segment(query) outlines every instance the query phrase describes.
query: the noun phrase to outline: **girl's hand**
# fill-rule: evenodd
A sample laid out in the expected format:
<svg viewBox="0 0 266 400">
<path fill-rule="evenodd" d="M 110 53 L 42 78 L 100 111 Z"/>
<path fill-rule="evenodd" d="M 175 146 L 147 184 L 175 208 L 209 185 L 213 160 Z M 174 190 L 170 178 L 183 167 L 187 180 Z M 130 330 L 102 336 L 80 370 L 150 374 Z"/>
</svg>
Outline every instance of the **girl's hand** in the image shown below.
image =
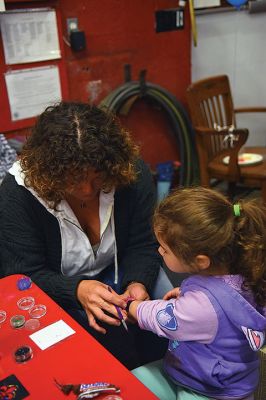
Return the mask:
<svg viewBox="0 0 266 400">
<path fill-rule="evenodd" d="M 181 294 L 180 288 L 178 287 L 175 288 L 169 291 L 164 295 L 163 300 L 168 300 L 174 298 L 179 298 Z"/>
<path fill-rule="evenodd" d="M 150 298 L 148 293 L 144 285 L 140 283 L 136 282 L 133 282 L 128 285 L 126 290 L 123 295 L 123 298 L 129 298 L 127 297 L 133 298 L 137 300 L 149 300 Z"/>
<path fill-rule="evenodd" d="M 114 305 L 121 307 L 122 309 L 126 307 L 126 303 L 122 297 L 118 295 L 115 291 L 109 292 L 108 290 L 108 286 L 98 281 L 94 280 L 82 280 L 79 284 L 77 288 L 77 297 L 79 301 L 83 307 L 87 315 L 88 319 L 89 325 L 97 331 L 105 334 L 106 330 L 97 323 L 97 321 L 102 321 L 108 324 L 120 326 L 120 321 L 118 318 L 117 311 Z M 114 316 L 114 318 L 106 314 L 106 312 Z"/>
<path fill-rule="evenodd" d="M 144 285 L 140 283 L 136 282 L 131 282 L 128 286 L 126 290 L 122 296 L 125 300 L 128 298 L 134 299 L 134 302 L 131 304 L 130 311 L 127 316 L 127 322 L 135 323 L 137 320 L 137 306 L 141 301 L 148 300 L 150 299 L 149 295 Z"/>
</svg>

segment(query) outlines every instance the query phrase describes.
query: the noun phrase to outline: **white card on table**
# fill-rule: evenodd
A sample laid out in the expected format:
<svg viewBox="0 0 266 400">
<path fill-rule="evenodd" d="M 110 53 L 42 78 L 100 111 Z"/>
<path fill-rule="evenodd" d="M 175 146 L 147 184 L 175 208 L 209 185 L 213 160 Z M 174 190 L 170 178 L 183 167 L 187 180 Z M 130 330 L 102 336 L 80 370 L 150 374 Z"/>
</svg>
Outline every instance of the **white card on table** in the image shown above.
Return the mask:
<svg viewBox="0 0 266 400">
<path fill-rule="evenodd" d="M 29 336 L 36 344 L 37 346 L 43 350 L 60 341 L 74 334 L 75 332 L 73 329 L 62 320 L 60 320 L 34 333 Z"/>
</svg>

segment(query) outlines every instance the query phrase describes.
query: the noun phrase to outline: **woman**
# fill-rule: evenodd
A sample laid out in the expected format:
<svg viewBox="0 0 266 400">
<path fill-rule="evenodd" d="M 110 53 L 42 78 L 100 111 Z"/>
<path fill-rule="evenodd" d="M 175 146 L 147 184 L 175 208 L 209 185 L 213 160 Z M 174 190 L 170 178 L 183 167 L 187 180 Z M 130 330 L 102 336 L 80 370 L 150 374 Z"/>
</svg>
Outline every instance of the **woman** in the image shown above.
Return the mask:
<svg viewBox="0 0 266 400">
<path fill-rule="evenodd" d="M 46 109 L 39 117 L 31 134 L 23 147 L 20 159 L 13 165 L 0 188 L 0 236 L 2 276 L 19 273 L 27 275 L 51 297 L 77 320 L 109 350 L 129 368 L 151 360 L 160 357 L 165 349 L 165 343 L 143 333 L 134 324 L 130 328 L 131 334 L 127 335 L 120 325 L 115 306 L 126 308 L 125 298 L 129 296 L 141 300 L 148 299 L 155 284 L 160 266 L 160 260 L 157 254 L 157 245 L 151 230 L 150 221 L 155 199 L 151 175 L 148 168 L 138 157 L 138 150 L 127 132 L 113 115 L 96 107 L 80 103 L 62 102 Z M 149 341 L 155 339 L 155 349 L 146 354 L 145 338 Z"/>
</svg>

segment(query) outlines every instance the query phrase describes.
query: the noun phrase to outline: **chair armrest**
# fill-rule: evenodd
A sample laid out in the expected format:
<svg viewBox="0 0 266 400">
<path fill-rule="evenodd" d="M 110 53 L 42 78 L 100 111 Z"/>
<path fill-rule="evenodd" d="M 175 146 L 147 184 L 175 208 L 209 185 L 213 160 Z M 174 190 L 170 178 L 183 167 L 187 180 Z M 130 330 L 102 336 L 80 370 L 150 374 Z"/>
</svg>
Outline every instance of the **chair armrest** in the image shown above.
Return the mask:
<svg viewBox="0 0 266 400">
<path fill-rule="evenodd" d="M 238 153 L 240 149 L 245 143 L 249 134 L 248 129 L 234 129 L 233 133 L 229 127 L 221 130 L 212 129 L 207 127 L 198 126 L 194 128 L 196 135 L 196 141 L 199 152 L 203 161 L 206 165 L 210 162 L 214 160 L 218 157 L 220 158 L 225 156 L 229 156 L 228 172 L 228 176 L 232 182 L 235 181 L 239 181 L 240 177 L 240 168 L 238 162 Z M 223 146 L 220 142 L 227 138 L 227 136 L 228 140 Z M 232 140 L 232 134 L 236 137 Z M 230 144 L 230 138 L 232 141 Z M 218 147 L 216 146 L 218 143 Z M 218 140 L 214 139 L 217 138 Z"/>
<path fill-rule="evenodd" d="M 234 112 L 237 113 L 255 113 L 266 112 L 266 107 L 240 107 L 242 108 L 238 108 L 234 109 Z"/>
<path fill-rule="evenodd" d="M 198 126 L 194 127 L 195 132 L 200 133 L 198 134 L 203 135 L 207 134 L 212 135 L 218 133 L 215 129 L 210 128 L 206 127 L 205 127 Z M 224 133 L 226 134 L 229 132 Z"/>
<path fill-rule="evenodd" d="M 244 128 L 235 128 L 233 132 L 230 131 L 228 127 L 228 129 L 225 128 L 219 131 L 213 128 L 199 126 L 195 126 L 197 127 L 194 127 L 195 132 L 201 135 L 202 136 L 207 134 L 208 135 L 217 135 L 225 137 L 229 134 L 232 133 L 235 135 L 239 135 L 242 139 L 243 136 L 243 140 L 246 140 L 248 136 L 248 129 Z"/>
</svg>

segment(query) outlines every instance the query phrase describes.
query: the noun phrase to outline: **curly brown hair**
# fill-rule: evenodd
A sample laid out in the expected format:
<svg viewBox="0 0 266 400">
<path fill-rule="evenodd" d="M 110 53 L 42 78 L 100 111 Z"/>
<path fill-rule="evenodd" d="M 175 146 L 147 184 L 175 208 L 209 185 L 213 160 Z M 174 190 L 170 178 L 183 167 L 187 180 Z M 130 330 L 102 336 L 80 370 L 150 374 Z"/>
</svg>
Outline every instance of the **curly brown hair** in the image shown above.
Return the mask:
<svg viewBox="0 0 266 400">
<path fill-rule="evenodd" d="M 104 180 L 104 189 L 109 190 L 114 187 L 128 184 L 135 181 L 136 177 L 135 164 L 138 154 L 138 147 L 132 140 L 127 130 L 122 127 L 117 117 L 106 109 L 84 103 L 74 102 L 61 102 L 53 106 L 49 106 L 38 118 L 35 125 L 22 150 L 20 160 L 21 166 L 25 176 L 25 185 L 34 189 L 38 195 L 48 203 L 51 207 L 55 208 L 61 200 L 65 198 L 67 186 L 70 182 L 74 185 L 86 177 L 88 171 L 93 170 L 100 173 Z"/>
<path fill-rule="evenodd" d="M 244 280 L 243 288 L 250 288 L 254 294 L 256 303 L 260 306 L 266 306 L 266 208 L 260 200 L 239 201 L 240 209 L 240 216 L 234 216 L 233 205 L 225 196 L 216 191 L 201 187 L 174 190 L 165 200 L 160 203 L 155 212 L 153 221 L 155 232 L 169 247 L 175 255 L 183 260 L 189 265 L 193 266 L 196 255 L 203 254 L 210 258 L 210 274 L 212 268 L 227 268 L 229 274 L 239 274 L 243 276 Z"/>
</svg>

